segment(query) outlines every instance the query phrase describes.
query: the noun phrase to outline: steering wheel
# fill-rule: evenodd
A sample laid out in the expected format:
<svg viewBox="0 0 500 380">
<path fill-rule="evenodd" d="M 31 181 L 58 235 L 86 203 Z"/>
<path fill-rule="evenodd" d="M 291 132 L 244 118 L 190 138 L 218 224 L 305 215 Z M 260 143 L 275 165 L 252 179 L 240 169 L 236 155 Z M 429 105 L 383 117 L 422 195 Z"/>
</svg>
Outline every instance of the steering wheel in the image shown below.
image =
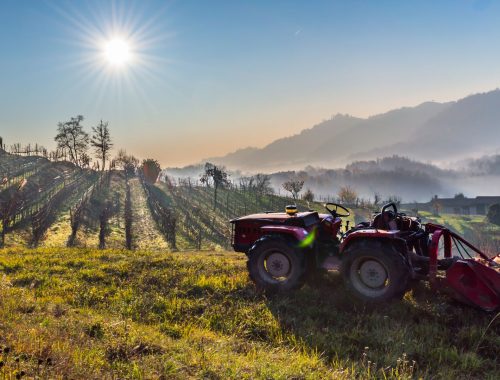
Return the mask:
<svg viewBox="0 0 500 380">
<path fill-rule="evenodd" d="M 330 212 L 333 217 L 346 217 L 350 216 L 350 211 L 346 208 L 345 207 L 335 203 L 327 203 L 323 206 L 327 209 L 326 210 Z M 345 212 L 342 214 L 338 213 L 338 209 Z"/>
</svg>

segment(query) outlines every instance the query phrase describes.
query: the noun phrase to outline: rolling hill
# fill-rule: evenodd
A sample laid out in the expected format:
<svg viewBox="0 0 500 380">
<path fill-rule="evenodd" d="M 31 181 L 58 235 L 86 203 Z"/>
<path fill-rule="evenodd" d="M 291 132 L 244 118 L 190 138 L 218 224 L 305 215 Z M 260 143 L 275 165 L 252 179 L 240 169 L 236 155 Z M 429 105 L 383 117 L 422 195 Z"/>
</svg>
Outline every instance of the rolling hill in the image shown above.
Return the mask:
<svg viewBox="0 0 500 380">
<path fill-rule="evenodd" d="M 250 171 L 270 172 L 277 170 L 299 169 L 308 165 L 327 167 L 336 167 L 355 160 L 400 155 L 427 162 L 454 161 L 464 158 L 496 153 L 499 148 L 500 131 L 497 124 L 500 119 L 500 89 L 489 92 L 472 95 L 460 100 L 446 103 L 427 102 L 415 107 L 406 107 L 364 119 L 343 115 L 338 115 L 296 135 L 279 139 L 260 149 L 254 148 L 246 148 L 221 157 L 215 157 L 207 160 L 233 168 Z"/>
</svg>

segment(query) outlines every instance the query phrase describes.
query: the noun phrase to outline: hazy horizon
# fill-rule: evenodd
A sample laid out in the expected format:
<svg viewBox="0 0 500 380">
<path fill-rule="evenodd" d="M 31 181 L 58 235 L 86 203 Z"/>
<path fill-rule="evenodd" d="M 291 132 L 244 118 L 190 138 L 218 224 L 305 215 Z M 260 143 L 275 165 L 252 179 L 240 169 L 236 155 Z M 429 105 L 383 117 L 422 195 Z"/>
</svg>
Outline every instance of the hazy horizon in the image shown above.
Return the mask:
<svg viewBox="0 0 500 380">
<path fill-rule="evenodd" d="M 116 148 L 123 148 L 137 156 L 157 158 L 163 166 L 180 166 L 199 162 L 204 158 L 223 155 L 249 146 L 262 147 L 279 138 L 296 134 L 338 113 L 364 118 L 406 106 L 414 106 L 427 101 L 447 102 L 496 88 L 500 82 L 499 51 L 493 48 L 500 35 L 500 4 L 488 1 L 402 2 L 391 1 L 377 2 L 235 2 L 223 1 L 210 3 L 149 1 L 107 2 L 96 1 L 74 2 L 4 1 L 0 6 L 0 42 L 2 49 L 0 64 L 0 133 L 7 143 L 39 143 L 52 149 L 57 123 L 79 114 L 84 115 L 87 131 L 101 119 L 109 121 Z M 105 46 L 117 37 L 127 43 L 131 59 L 122 65 L 114 66 L 103 57 Z"/>
</svg>

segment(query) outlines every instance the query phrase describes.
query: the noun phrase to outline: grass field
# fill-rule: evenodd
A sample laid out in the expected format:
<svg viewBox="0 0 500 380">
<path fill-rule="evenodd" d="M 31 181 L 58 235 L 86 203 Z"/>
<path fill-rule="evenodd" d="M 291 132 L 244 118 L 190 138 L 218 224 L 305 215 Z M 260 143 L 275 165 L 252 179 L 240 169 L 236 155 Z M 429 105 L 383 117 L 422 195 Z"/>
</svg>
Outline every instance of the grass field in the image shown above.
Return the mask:
<svg viewBox="0 0 500 380">
<path fill-rule="evenodd" d="M 485 216 L 479 215 L 472 215 L 468 216 L 464 215 L 446 214 L 442 214 L 438 216 L 428 212 L 420 212 L 419 214 L 424 222 L 431 222 L 444 225 L 467 239 L 490 255 L 492 256 L 498 254 L 500 251 L 500 227 L 488 221 Z"/>
<path fill-rule="evenodd" d="M 444 296 L 434 294 L 423 284 L 406 295 L 403 301 L 373 310 L 353 305 L 344 292 L 339 276 L 333 274 L 290 295 L 270 298 L 256 294 L 247 276 L 244 255 L 225 252 L 170 253 L 137 251 L 44 248 L 28 250 L 18 248 L 0 250 L 0 345 L 2 349 L 1 378 L 10 379 L 23 372 L 26 377 L 89 379 L 209 378 L 316 379 L 322 378 L 359 379 L 393 378 L 478 379 L 495 379 L 500 377 L 500 318 L 455 303 Z"/>
</svg>

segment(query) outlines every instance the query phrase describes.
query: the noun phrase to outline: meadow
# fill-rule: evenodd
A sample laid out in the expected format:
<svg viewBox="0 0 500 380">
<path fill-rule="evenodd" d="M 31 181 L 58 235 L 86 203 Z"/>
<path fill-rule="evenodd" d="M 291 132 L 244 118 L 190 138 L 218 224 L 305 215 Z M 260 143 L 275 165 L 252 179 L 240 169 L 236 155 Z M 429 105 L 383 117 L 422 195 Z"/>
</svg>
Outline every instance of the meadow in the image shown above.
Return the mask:
<svg viewBox="0 0 500 380">
<path fill-rule="evenodd" d="M 500 320 L 493 315 L 457 304 L 445 296 L 433 294 L 425 284 L 420 284 L 406 295 L 403 301 L 372 309 L 356 306 L 345 293 L 340 277 L 333 272 L 292 294 L 269 297 L 257 294 L 247 275 L 244 255 L 227 252 L 159 252 L 112 250 L 44 248 L 32 250 L 18 248 L 0 250 L 0 345 L 2 349 L 2 365 L 0 372 L 3 378 L 99 378 L 114 379 L 185 378 L 340 379 L 417 378 L 454 379 L 467 378 L 496 379 L 500 374 Z"/>
</svg>

